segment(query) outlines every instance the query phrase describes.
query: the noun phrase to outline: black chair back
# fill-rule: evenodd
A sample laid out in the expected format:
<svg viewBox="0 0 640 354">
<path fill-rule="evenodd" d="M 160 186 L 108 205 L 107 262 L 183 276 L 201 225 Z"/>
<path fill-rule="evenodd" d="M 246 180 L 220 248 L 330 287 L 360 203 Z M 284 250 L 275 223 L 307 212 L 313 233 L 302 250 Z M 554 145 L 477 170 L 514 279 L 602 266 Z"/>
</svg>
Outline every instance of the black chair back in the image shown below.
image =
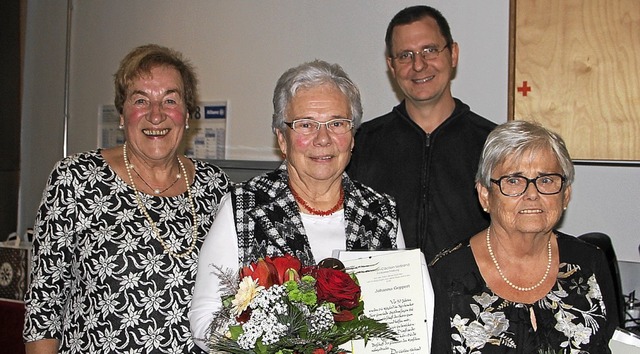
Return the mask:
<svg viewBox="0 0 640 354">
<path fill-rule="evenodd" d="M 614 286 L 614 290 L 616 295 L 617 310 L 620 323 L 623 324 L 625 316 L 625 305 L 624 296 L 622 290 L 621 281 L 617 258 L 610 238 L 608 235 L 600 232 L 591 232 L 579 236 L 580 239 L 596 246 L 603 250 L 608 261 L 609 269 L 610 270 Z"/>
</svg>

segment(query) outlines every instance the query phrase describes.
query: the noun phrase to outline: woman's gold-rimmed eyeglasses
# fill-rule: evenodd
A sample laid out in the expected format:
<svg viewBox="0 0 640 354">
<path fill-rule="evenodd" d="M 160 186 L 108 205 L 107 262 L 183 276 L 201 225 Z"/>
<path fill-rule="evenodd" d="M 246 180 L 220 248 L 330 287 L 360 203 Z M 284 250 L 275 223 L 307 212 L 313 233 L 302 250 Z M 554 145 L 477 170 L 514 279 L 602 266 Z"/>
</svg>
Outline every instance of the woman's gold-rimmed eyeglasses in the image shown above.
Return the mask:
<svg viewBox="0 0 640 354">
<path fill-rule="evenodd" d="M 511 197 L 519 196 L 525 193 L 530 183 L 535 185 L 535 187 L 540 194 L 547 195 L 551 195 L 559 193 L 562 190 L 566 177 L 560 174 L 544 174 L 534 178 L 530 179 L 523 176 L 516 175 L 510 176 L 503 176 L 497 179 L 490 179 L 491 182 L 499 186 L 500 191 L 503 195 Z"/>
<path fill-rule="evenodd" d="M 308 135 L 319 131 L 320 127 L 323 125 L 331 132 L 335 134 L 345 134 L 353 129 L 353 120 L 346 118 L 339 118 L 330 120 L 325 122 L 321 122 L 311 119 L 306 118 L 304 119 L 297 119 L 290 122 L 285 122 L 283 123 L 296 132 L 304 135 Z"/>
</svg>

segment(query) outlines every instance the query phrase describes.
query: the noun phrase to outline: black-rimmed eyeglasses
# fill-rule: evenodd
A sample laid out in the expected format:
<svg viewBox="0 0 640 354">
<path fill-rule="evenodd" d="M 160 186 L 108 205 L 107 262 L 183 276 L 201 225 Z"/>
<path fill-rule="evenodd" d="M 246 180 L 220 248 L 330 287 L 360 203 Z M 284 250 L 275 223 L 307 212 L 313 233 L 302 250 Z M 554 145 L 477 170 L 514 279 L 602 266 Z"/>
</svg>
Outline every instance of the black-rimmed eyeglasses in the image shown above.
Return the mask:
<svg viewBox="0 0 640 354">
<path fill-rule="evenodd" d="M 403 51 L 396 55 L 391 58 L 402 64 L 409 64 L 414 62 L 414 58 L 419 55 L 425 60 L 431 60 L 437 58 L 442 51 L 449 47 L 449 43 L 442 48 L 442 49 L 438 50 L 437 47 L 426 47 L 421 50 L 417 51 L 413 51 L 407 50 Z"/>
<path fill-rule="evenodd" d="M 545 195 L 551 195 L 559 193 L 562 190 L 566 177 L 560 174 L 544 174 L 534 178 L 530 179 L 523 176 L 513 175 L 515 176 L 503 176 L 497 179 L 490 179 L 491 182 L 499 186 L 500 191 L 503 195 L 513 197 L 519 196 L 525 193 L 530 183 L 534 184 L 539 193 Z"/>
<path fill-rule="evenodd" d="M 321 122 L 311 119 L 306 118 L 304 119 L 297 119 L 290 122 L 285 122 L 283 123 L 296 132 L 304 135 L 308 135 L 318 131 L 323 124 L 331 132 L 337 134 L 345 134 L 353 129 L 353 120 L 346 118 L 339 118 L 330 120 L 325 122 Z"/>
</svg>

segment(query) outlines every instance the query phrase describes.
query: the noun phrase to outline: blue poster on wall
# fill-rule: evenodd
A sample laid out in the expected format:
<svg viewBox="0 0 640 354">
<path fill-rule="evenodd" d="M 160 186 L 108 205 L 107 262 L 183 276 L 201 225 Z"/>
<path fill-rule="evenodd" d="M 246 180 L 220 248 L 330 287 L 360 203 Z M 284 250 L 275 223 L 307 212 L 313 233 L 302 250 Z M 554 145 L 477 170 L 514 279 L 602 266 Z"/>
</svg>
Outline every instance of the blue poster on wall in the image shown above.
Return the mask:
<svg viewBox="0 0 640 354">
<path fill-rule="evenodd" d="M 190 128 L 186 137 L 185 153 L 187 156 L 199 159 L 225 159 L 226 126 L 227 116 L 227 102 L 205 102 L 199 104 L 195 113 L 190 122 Z"/>
</svg>

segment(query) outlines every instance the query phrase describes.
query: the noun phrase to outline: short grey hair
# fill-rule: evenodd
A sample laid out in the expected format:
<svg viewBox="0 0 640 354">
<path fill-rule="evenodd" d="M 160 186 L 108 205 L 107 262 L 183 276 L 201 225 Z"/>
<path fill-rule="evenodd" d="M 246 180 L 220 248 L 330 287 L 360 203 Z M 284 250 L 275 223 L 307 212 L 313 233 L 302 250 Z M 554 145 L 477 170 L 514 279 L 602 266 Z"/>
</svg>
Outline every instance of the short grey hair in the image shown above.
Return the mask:
<svg viewBox="0 0 640 354">
<path fill-rule="evenodd" d="M 475 181 L 490 190 L 491 184 L 490 180 L 493 170 L 508 158 L 520 159 L 526 152 L 550 149 L 554 154 L 566 179 L 565 187 L 571 186 L 575 176 L 575 170 L 565 143 L 561 136 L 545 128 L 538 123 L 517 120 L 498 125 L 488 136 L 482 152 Z"/>
<path fill-rule="evenodd" d="M 278 130 L 284 133 L 286 129 L 285 120 L 285 112 L 292 99 L 300 88 L 308 89 L 316 87 L 326 84 L 332 84 L 342 92 L 348 99 L 351 111 L 351 118 L 354 124 L 353 135 L 361 122 L 363 112 L 360 93 L 359 89 L 342 68 L 339 64 L 331 64 L 321 60 L 314 61 L 305 63 L 288 70 L 279 78 L 274 91 L 273 100 L 274 112 L 272 118 L 272 129 L 274 133 Z"/>
</svg>

